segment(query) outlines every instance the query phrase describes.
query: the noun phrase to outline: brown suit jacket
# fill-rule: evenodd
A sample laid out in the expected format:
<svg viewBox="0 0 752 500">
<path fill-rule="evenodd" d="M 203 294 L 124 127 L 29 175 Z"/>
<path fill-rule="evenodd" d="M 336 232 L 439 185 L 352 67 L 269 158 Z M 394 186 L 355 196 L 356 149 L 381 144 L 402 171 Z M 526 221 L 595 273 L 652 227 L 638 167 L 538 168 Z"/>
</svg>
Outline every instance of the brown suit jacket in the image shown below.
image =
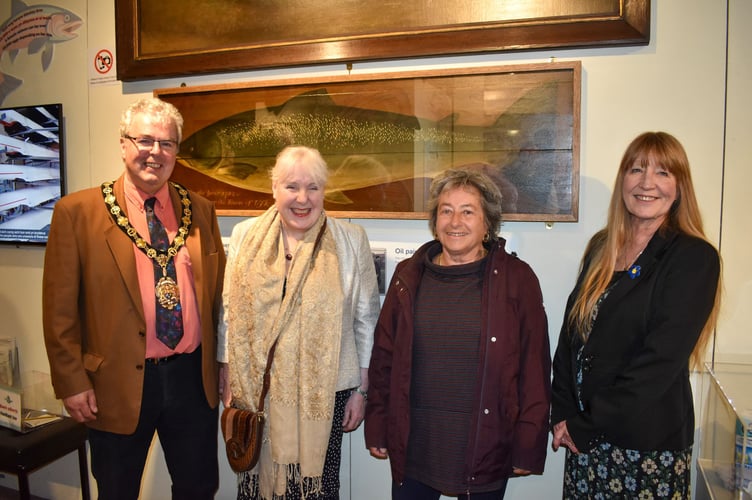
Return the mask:
<svg viewBox="0 0 752 500">
<path fill-rule="evenodd" d="M 101 188 L 95 187 L 64 196 L 55 206 L 46 250 L 43 283 L 43 313 L 44 335 L 56 397 L 63 398 L 94 388 L 99 409 L 97 419 L 89 424 L 91 428 L 125 434 L 134 432 L 138 422 L 143 387 L 146 344 L 146 327 L 135 262 L 133 243 L 113 221 L 103 200 Z M 225 257 L 214 206 L 209 200 L 191 192 L 193 224 L 185 245 L 190 254 L 201 323 L 202 366 L 204 391 L 210 407 L 218 405 L 218 366 L 216 362 L 216 331 L 220 309 Z M 170 186 L 171 199 L 179 221 L 181 206 L 177 191 Z M 113 185 L 117 200 L 125 200 L 122 177 Z M 125 211 L 125 203 L 120 201 L 120 205 Z"/>
</svg>

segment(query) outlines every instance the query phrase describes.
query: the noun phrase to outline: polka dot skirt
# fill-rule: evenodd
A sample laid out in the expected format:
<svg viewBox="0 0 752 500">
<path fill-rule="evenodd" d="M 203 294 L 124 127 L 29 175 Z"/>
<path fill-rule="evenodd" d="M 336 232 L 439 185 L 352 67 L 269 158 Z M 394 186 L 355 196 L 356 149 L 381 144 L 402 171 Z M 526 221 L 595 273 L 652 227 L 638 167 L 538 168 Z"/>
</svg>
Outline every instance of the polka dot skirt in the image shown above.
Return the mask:
<svg viewBox="0 0 752 500">
<path fill-rule="evenodd" d="M 350 390 L 336 392 L 332 427 L 325 460 L 322 481 L 322 492 L 318 495 L 306 494 L 306 500 L 339 500 L 339 480 L 342 439 L 343 435 L 342 422 L 344 418 L 346 404 L 350 396 Z M 237 500 L 259 500 L 258 476 L 253 476 L 248 473 L 241 473 Z M 286 492 L 283 497 L 274 497 L 286 500 L 299 500 L 303 498 L 300 485 L 288 479 Z M 248 492 L 255 492 L 249 496 Z"/>
</svg>

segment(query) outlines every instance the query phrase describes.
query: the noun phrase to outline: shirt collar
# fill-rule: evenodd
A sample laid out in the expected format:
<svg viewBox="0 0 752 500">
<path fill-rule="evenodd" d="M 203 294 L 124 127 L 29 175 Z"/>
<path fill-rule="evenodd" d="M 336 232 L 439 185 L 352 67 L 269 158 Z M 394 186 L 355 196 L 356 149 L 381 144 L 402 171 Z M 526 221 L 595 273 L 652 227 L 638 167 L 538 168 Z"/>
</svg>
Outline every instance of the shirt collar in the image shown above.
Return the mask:
<svg viewBox="0 0 752 500">
<path fill-rule="evenodd" d="M 140 189 L 126 176 L 124 176 L 124 193 L 129 202 L 140 210 L 144 212 L 144 203 L 148 198 L 157 197 L 157 204 L 161 209 L 171 204 L 168 183 L 165 183 L 155 194 L 148 194 Z"/>
</svg>

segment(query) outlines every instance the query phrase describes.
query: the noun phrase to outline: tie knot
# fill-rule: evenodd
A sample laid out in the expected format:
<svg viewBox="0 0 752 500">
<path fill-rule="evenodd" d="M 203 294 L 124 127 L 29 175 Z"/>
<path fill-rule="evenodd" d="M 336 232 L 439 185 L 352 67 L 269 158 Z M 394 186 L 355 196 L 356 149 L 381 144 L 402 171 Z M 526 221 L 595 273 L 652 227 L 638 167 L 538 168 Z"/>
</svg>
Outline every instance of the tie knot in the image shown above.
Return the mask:
<svg viewBox="0 0 752 500">
<path fill-rule="evenodd" d="M 144 201 L 144 206 L 146 209 L 150 209 L 153 210 L 156 200 L 157 200 L 156 197 L 151 197 Z"/>
</svg>

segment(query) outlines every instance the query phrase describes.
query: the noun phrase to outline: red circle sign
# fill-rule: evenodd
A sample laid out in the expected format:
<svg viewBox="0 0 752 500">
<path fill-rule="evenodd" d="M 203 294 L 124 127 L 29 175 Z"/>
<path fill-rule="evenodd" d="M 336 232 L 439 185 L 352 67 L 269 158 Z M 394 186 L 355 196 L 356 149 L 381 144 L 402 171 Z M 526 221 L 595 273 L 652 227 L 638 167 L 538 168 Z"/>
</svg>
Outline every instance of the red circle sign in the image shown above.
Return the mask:
<svg viewBox="0 0 752 500">
<path fill-rule="evenodd" d="M 100 74 L 107 74 L 112 68 L 113 63 L 114 59 L 111 52 L 107 49 L 103 49 L 96 53 L 94 60 L 94 66 L 96 71 Z"/>
</svg>

